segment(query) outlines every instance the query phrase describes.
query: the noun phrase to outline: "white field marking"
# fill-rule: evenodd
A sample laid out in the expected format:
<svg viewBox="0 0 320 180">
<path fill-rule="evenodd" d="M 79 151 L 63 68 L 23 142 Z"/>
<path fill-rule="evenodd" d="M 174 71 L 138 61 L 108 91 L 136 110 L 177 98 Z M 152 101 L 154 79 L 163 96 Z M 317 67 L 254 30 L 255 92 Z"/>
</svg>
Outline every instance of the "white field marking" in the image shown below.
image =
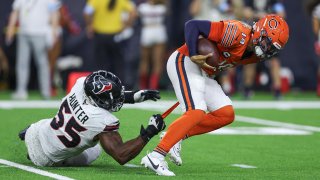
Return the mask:
<svg viewBox="0 0 320 180">
<path fill-rule="evenodd" d="M 282 110 L 299 109 L 320 109 L 320 102 L 318 101 L 235 101 L 234 100 L 233 105 L 236 109 L 278 109 Z"/>
<path fill-rule="evenodd" d="M 143 166 L 132 164 L 125 164 L 122 166 L 133 168 L 142 168 Z"/>
<path fill-rule="evenodd" d="M 284 110 L 289 109 L 320 109 L 320 101 L 233 101 L 234 108 L 239 109 L 280 109 Z M 7 100 L 5 101 L 0 101 L 0 109 L 26 108 L 30 109 L 39 108 L 58 108 L 62 102 L 58 100 L 48 100 L 50 101 L 38 100 L 16 101 Z M 173 105 L 177 101 L 171 100 L 161 100 L 156 102 L 148 101 L 140 103 L 132 104 L 125 104 L 123 108 L 128 109 L 139 109 L 160 111 L 164 111 Z M 175 113 L 181 113 L 181 109 L 176 107 Z"/>
<path fill-rule="evenodd" d="M 16 163 L 2 159 L 0 159 L 0 164 L 2 164 L 6 165 L 20 169 L 37 174 L 44 176 L 50 177 L 55 179 L 64 180 L 74 180 L 74 179 L 64 176 L 52 173 L 42 170 L 32 167 Z"/>
<path fill-rule="evenodd" d="M 6 109 L 23 108 L 29 109 L 42 108 L 57 108 L 60 106 L 61 102 L 62 101 L 56 101 L 46 100 L 48 101 L 42 100 L 35 100 L 17 101 L 13 101 L 7 100 L 9 101 L 0 101 L 0 109 Z"/>
<path fill-rule="evenodd" d="M 235 167 L 246 168 L 248 169 L 257 168 L 257 167 L 249 165 L 241 164 L 232 164 L 231 166 Z"/>
<path fill-rule="evenodd" d="M 309 135 L 313 133 L 309 131 L 291 129 L 278 127 L 226 127 L 208 133 L 208 134 L 215 135 Z"/>
<path fill-rule="evenodd" d="M 235 119 L 237 121 L 245 122 L 250 123 L 264 125 L 279 127 L 291 129 L 302 130 L 309 131 L 320 132 L 320 127 L 311 126 L 301 125 L 290 123 L 278 122 L 264 119 L 249 117 L 243 116 L 239 116 L 237 115 Z"/>
<path fill-rule="evenodd" d="M 249 108 L 260 109 L 293 109 L 297 108 L 302 109 L 320 109 L 320 102 L 312 101 L 234 101 L 233 104 L 236 109 L 245 109 Z M 0 109 L 25 108 L 31 108 L 29 109 L 38 108 L 59 108 L 61 101 L 37 101 L 31 100 L 33 101 L 0 101 Z M 248 117 L 242 116 L 236 116 L 236 120 L 239 121 L 265 125 L 287 128 L 294 129 L 307 130 L 311 131 L 320 132 L 320 128 L 318 127 L 299 125 L 295 124 L 278 122 L 262 119 Z M 156 102 L 148 101 L 140 103 L 132 104 L 125 104 L 123 108 L 126 109 L 135 109 L 152 110 L 160 112 L 163 112 L 173 105 L 177 101 L 169 100 L 161 100 Z M 181 108 L 177 108 L 171 113 L 176 114 L 181 114 Z"/>
</svg>

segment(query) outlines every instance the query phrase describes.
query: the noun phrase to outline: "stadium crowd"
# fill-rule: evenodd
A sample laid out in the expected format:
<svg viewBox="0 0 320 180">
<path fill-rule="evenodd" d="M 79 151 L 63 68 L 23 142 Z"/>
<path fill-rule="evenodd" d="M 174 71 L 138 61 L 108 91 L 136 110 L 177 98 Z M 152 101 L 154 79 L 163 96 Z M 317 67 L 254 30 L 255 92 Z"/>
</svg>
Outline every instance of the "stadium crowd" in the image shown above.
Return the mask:
<svg viewBox="0 0 320 180">
<path fill-rule="evenodd" d="M 244 21 L 251 25 L 258 19 L 269 13 L 277 14 L 285 18 L 294 18 L 290 15 L 296 13 L 285 9 L 291 5 L 285 0 L 134 0 L 80 0 L 76 2 L 68 0 L 16 0 L 7 2 L 1 2 L 2 7 L 9 6 L 10 12 L 5 11 L 1 14 L 8 19 L 5 23 L 3 37 L 0 41 L 0 66 L 1 80 L 0 89 L 13 89 L 12 98 L 22 100 L 28 98 L 28 88 L 36 88 L 37 84 L 34 78 L 37 74 L 41 94 L 45 100 L 56 94 L 57 88 L 66 89 L 69 75 L 73 72 L 85 72 L 101 69 L 113 72 L 120 78 L 129 89 L 141 88 L 160 89 L 171 89 L 166 73 L 164 72 L 166 61 L 171 52 L 184 43 L 184 23 L 191 19 L 199 19 L 215 21 L 230 19 L 236 19 Z M 303 73 L 310 73 L 310 81 L 308 86 L 299 86 L 299 82 L 308 83 L 305 79 L 299 77 L 299 71 L 295 70 L 295 66 L 290 66 L 290 57 L 284 52 L 268 61 L 243 67 L 230 69 L 217 77 L 225 92 L 230 95 L 237 91 L 241 91 L 245 99 L 251 99 L 254 89 L 260 89 L 271 91 L 276 99 L 281 99 L 283 93 L 289 92 L 290 84 L 304 90 L 316 90 L 320 97 L 320 70 L 311 72 L 306 69 Z M 303 33 L 309 32 L 313 26 L 315 36 L 309 35 L 309 42 L 303 46 L 312 49 L 304 61 L 308 61 L 309 68 L 315 68 L 320 64 L 315 55 L 316 51 L 319 55 L 319 0 L 311 0 L 307 2 L 299 1 L 296 5 L 303 4 L 300 11 L 305 13 L 304 17 L 309 20 Z M 289 45 L 292 51 L 299 51 L 299 46 Z M 316 42 L 315 49 L 307 45 L 311 42 Z M 291 84 L 295 78 L 297 84 Z M 292 20 L 288 19 L 289 27 Z M 298 43 L 296 39 L 291 44 Z"/>
</svg>

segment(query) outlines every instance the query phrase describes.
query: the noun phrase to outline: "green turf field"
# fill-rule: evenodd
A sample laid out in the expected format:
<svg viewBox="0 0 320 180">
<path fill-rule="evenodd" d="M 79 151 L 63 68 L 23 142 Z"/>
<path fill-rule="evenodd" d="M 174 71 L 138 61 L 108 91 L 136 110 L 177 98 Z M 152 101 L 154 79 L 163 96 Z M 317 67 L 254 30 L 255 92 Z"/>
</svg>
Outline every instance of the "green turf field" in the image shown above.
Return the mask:
<svg viewBox="0 0 320 180">
<path fill-rule="evenodd" d="M 246 132 L 242 128 L 252 129 L 261 128 L 283 128 L 278 132 L 283 132 L 286 130 L 295 130 L 306 134 L 300 135 L 284 135 L 258 134 L 245 135 L 235 134 L 221 134 L 211 135 L 207 134 L 191 138 L 183 142 L 182 154 L 183 164 L 180 168 L 168 161 L 170 169 L 176 174 L 176 178 L 181 179 L 302 179 L 320 179 L 320 113 L 319 109 L 294 109 L 290 110 L 262 109 L 236 109 L 237 118 L 235 122 L 229 126 L 222 129 L 241 130 L 241 132 Z M 1 120 L 0 133 L 1 141 L 0 158 L 21 164 L 34 167 L 30 161 L 26 159 L 26 149 L 23 142 L 19 141 L 17 135 L 19 131 L 31 123 L 43 118 L 52 117 L 56 113 L 57 109 L 0 109 Z M 57 168 L 58 167 L 44 168 L 38 168 L 46 171 L 71 178 L 76 179 L 147 179 L 164 178 L 157 176 L 151 171 L 141 167 L 126 167 L 118 165 L 112 158 L 103 153 L 91 166 L 87 167 Z M 160 112 L 146 110 L 130 109 L 123 109 L 115 115 L 120 118 L 121 125 L 120 133 L 126 141 L 127 140 L 137 136 L 141 124 L 146 124 L 148 119 L 151 114 Z M 0 179 L 47 179 L 47 177 L 0 164 Z M 140 155 L 128 164 L 139 165 L 141 159 L 146 153 L 154 148 L 158 141 L 158 137 L 155 137 L 145 148 Z M 264 125 L 263 123 L 251 123 L 243 121 L 244 117 L 255 118 L 257 122 L 264 120 L 272 123 L 277 122 L 281 122 L 285 124 Z M 231 166 L 234 164 L 239 164 L 252 166 L 256 168 L 243 168 Z M 171 114 L 166 121 L 168 125 L 178 114 Z M 298 127 L 291 127 L 290 124 L 296 125 Z"/>
</svg>

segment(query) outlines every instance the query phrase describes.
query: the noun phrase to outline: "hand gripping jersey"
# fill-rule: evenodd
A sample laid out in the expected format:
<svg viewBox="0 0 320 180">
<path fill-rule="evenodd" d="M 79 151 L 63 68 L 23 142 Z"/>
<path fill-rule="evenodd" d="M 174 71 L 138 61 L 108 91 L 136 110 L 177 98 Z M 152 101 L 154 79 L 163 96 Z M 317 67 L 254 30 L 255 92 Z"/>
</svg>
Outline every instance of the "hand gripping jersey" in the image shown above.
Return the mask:
<svg viewBox="0 0 320 180">
<path fill-rule="evenodd" d="M 37 122 L 41 123 L 39 131 L 39 139 L 44 152 L 52 161 L 57 162 L 61 161 L 78 154 L 88 148 L 96 145 L 98 141 L 93 139 L 100 133 L 106 131 L 116 131 L 119 127 L 119 123 L 118 119 L 106 110 L 92 105 L 87 102 L 84 91 L 84 82 L 85 78 L 79 78 L 68 95 L 63 98 L 59 111 L 53 119 L 47 119 Z"/>
<path fill-rule="evenodd" d="M 211 71 L 206 69 L 204 69 L 209 75 L 213 75 L 228 68 L 236 66 L 242 64 L 247 64 L 259 62 L 259 58 L 253 53 L 244 54 L 249 42 L 252 33 L 251 30 L 251 26 L 247 25 L 247 24 L 240 21 L 232 20 L 227 20 L 225 21 L 215 22 L 211 22 L 210 35 L 206 38 L 212 41 L 216 44 L 219 51 L 220 58 L 218 67 L 215 67 L 215 71 Z M 177 50 L 187 56 L 189 55 L 188 48 L 186 44 L 185 44 Z"/>
</svg>

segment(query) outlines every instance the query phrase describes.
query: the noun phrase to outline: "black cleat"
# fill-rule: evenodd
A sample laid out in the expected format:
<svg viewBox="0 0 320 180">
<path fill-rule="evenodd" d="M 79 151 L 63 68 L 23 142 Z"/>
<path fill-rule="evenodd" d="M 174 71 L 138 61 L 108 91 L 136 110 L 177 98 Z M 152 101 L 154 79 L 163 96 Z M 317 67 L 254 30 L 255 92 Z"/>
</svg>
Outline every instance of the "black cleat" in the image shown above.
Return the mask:
<svg viewBox="0 0 320 180">
<path fill-rule="evenodd" d="M 25 136 L 27 131 L 30 126 L 27 127 L 19 132 L 18 137 L 19 135 L 20 140 L 24 141 L 25 140 Z"/>
</svg>

